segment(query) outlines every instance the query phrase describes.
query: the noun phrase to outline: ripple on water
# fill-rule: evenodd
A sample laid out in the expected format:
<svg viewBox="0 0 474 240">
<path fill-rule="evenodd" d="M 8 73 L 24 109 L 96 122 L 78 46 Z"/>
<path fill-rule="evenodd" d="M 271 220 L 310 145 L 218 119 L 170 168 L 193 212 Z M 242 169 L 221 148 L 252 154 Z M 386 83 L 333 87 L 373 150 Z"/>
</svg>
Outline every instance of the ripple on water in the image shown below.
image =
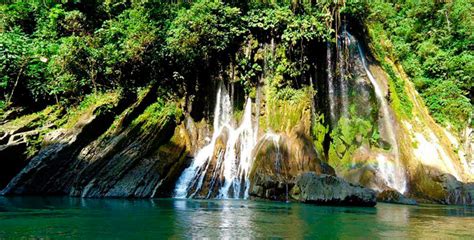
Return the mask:
<svg viewBox="0 0 474 240">
<path fill-rule="evenodd" d="M 474 207 L 429 205 L 414 206 L 379 204 L 374 208 L 342 207 L 326 207 L 292 203 L 228 200 L 181 200 L 171 199 L 149 200 L 86 199 L 68 198 L 22 198 L 0 198 L 0 238 L 96 238 L 107 239 L 180 238 L 314 238 L 319 239 L 332 238 L 365 238 L 373 239 L 386 238 L 431 238 L 435 239 L 456 238 L 474 239 Z"/>
</svg>

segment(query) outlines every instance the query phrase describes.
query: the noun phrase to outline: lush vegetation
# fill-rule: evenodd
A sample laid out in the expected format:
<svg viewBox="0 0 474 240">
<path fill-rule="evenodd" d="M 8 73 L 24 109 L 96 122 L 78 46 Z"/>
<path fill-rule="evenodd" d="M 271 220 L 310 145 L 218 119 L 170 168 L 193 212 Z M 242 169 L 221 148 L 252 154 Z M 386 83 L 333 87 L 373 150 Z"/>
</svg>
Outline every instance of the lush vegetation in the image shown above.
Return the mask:
<svg viewBox="0 0 474 240">
<path fill-rule="evenodd" d="M 60 4 L 47 3 L 33 2 L 21 2 L 1 6 L 2 18 L 2 32 L 0 36 L 1 68 L 1 91 L 3 105 L 12 106 L 39 106 L 50 103 L 63 101 L 72 102 L 79 100 L 85 95 L 93 91 L 104 90 L 113 88 L 134 86 L 139 80 L 149 81 L 152 71 L 146 71 L 152 61 L 147 58 L 150 50 L 159 40 L 158 30 L 162 23 L 154 20 L 151 13 L 140 5 L 130 5 L 127 9 L 119 4 L 107 2 L 93 5 L 76 3 Z M 145 72 L 149 76 L 143 76 Z"/>
<path fill-rule="evenodd" d="M 388 2 L 384 3 L 380 2 L 370 4 L 370 14 L 367 20 L 374 44 L 381 59 L 387 57 L 400 63 L 421 94 L 435 119 L 439 122 L 449 124 L 458 129 L 466 125 L 472 115 L 472 109 L 474 82 L 474 56 L 473 52 L 474 42 L 474 21 L 471 15 L 474 9 L 472 1 L 466 0 L 446 1 L 422 1 L 405 0 L 394 3 Z"/>
<path fill-rule="evenodd" d="M 284 74 L 294 79 L 302 76 L 301 72 L 308 68 L 304 54 L 307 42 L 328 37 L 332 30 L 328 24 L 330 16 L 329 4 L 307 5 L 252 3 L 208 1 L 197 1 L 193 3 L 153 3 L 145 1 L 93 1 L 85 3 L 78 1 L 70 1 L 41 3 L 33 1 L 0 5 L 1 14 L 0 41 L 1 81 L 0 85 L 2 108 L 12 106 L 43 106 L 51 103 L 64 101 L 73 103 L 88 93 L 114 88 L 123 88 L 127 91 L 150 82 L 169 80 L 178 85 L 184 85 L 200 72 L 209 71 L 216 59 L 228 59 L 245 42 L 253 39 L 257 45 L 269 35 L 286 46 L 277 50 L 280 65 L 276 67 L 278 74 Z M 243 57 L 238 59 L 241 70 L 241 81 L 254 81 L 252 73 L 246 73 L 248 63 L 256 72 L 262 63 L 258 57 L 250 60 Z"/>
<path fill-rule="evenodd" d="M 318 81 L 313 79 L 315 68 L 315 45 L 327 42 L 334 42 L 343 16 L 369 30 L 372 50 L 391 77 L 392 105 L 409 116 L 411 109 L 401 77 L 395 74 L 384 58 L 401 64 L 415 84 L 433 115 L 439 122 L 448 123 L 458 130 L 472 118 L 473 82 L 474 70 L 472 1 L 460 0 L 447 2 L 427 1 L 422 5 L 417 1 L 377 2 L 340 1 L 336 4 L 330 1 L 248 1 L 143 1 L 109 0 L 105 1 L 17 1 L 0 5 L 0 110 L 21 107 L 37 110 L 52 104 L 76 105 L 88 94 L 118 89 L 125 95 L 153 82 L 180 95 L 191 94 L 212 84 L 223 75 L 233 82 L 240 83 L 246 93 L 255 97 L 258 84 L 264 79 L 270 87 L 272 101 L 290 100 L 306 93 L 305 87 Z"/>
</svg>

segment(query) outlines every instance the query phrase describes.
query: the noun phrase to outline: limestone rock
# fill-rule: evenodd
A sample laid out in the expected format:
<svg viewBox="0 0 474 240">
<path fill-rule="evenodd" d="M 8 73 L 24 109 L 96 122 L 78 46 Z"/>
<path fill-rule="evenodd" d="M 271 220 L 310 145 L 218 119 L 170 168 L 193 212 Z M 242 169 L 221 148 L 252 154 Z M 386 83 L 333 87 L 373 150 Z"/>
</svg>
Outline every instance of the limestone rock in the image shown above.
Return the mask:
<svg viewBox="0 0 474 240">
<path fill-rule="evenodd" d="M 432 167 L 424 166 L 420 166 L 417 170 L 418 174 L 414 175 L 410 183 L 410 197 L 417 199 L 420 202 L 444 204 L 469 205 L 474 205 L 474 194 L 473 183 L 464 183 L 459 181 L 452 175 Z"/>
<path fill-rule="evenodd" d="M 288 200 L 288 192 L 292 187 L 294 178 L 301 173 L 309 171 L 319 173 L 334 174 L 334 170 L 330 166 L 319 160 L 318 156 L 310 140 L 301 135 L 293 134 L 288 135 L 284 134 L 277 135 L 273 134 L 263 137 L 257 145 L 255 151 L 255 158 L 250 177 L 250 188 L 249 195 L 256 198 L 262 198 L 274 200 L 284 201 Z"/>
<path fill-rule="evenodd" d="M 25 154 L 27 145 L 26 142 L 18 142 L 20 143 L 15 143 L 0 145 L 0 190 L 4 188 L 8 183 L 27 163 Z"/>
<path fill-rule="evenodd" d="M 406 197 L 402 194 L 395 190 L 386 190 L 377 194 L 377 201 L 380 202 L 391 203 L 409 205 L 417 205 L 417 204 L 416 200 Z"/>
<path fill-rule="evenodd" d="M 473 184 L 466 184 L 458 181 L 453 175 L 446 173 L 436 176 L 435 178 L 442 186 L 445 193 L 445 198 L 441 200 L 441 203 L 449 204 L 468 205 L 474 205 L 474 198 L 473 191 L 474 189 Z"/>
<path fill-rule="evenodd" d="M 2 191 L 2 194 L 37 194 L 41 193 L 60 194 L 64 194 L 63 185 L 68 183 L 57 177 L 63 175 L 73 176 L 76 171 L 67 171 L 69 166 L 72 166 L 76 155 L 79 150 L 101 134 L 108 126 L 112 122 L 114 113 L 111 111 L 107 111 L 108 107 L 103 106 L 94 110 L 94 113 L 89 116 L 85 116 L 78 122 L 74 128 L 69 130 L 61 129 L 55 130 L 60 133 L 53 143 L 51 143 L 40 151 L 9 183 Z"/>
<path fill-rule="evenodd" d="M 159 119 L 140 115 L 146 113 L 145 109 L 156 101 L 156 89 L 152 88 L 145 96 L 131 106 L 122 101 L 112 106 L 110 104 L 98 106 L 82 115 L 77 123 L 70 129 L 58 129 L 48 134 L 44 139 L 45 146 L 32 159 L 9 183 L 1 193 L 5 195 L 66 195 L 82 197 L 133 197 L 140 198 L 160 196 L 165 197 L 170 196 L 176 180 L 189 161 L 188 154 L 189 139 L 183 124 L 177 125 L 178 120 L 174 117 L 164 114 Z M 5 165 L 0 161 L 2 171 Z M 116 115 L 121 117 L 115 120 Z"/>
<path fill-rule="evenodd" d="M 375 191 L 356 185 L 351 184 L 338 177 L 324 174 L 318 175 L 313 172 L 301 173 L 296 179 L 294 188 L 291 191 L 292 198 L 301 202 L 318 204 L 321 205 L 339 205 L 362 206 L 374 206 L 376 203 Z"/>
</svg>

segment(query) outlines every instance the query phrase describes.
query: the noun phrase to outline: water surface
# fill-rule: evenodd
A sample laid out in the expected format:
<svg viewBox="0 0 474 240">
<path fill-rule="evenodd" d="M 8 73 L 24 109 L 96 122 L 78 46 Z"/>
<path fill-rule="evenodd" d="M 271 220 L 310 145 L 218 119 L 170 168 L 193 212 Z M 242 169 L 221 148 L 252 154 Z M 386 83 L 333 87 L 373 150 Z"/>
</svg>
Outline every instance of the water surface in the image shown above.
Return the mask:
<svg viewBox="0 0 474 240">
<path fill-rule="evenodd" d="M 249 201 L 215 200 L 177 200 L 173 199 L 145 200 L 94 199 L 64 198 L 16 197 L 14 198 L 0 198 L 0 238 L 54 238 L 111 239 L 202 238 L 290 238 L 294 239 L 309 238 L 314 239 L 337 238 L 341 239 L 420 238 L 444 239 L 449 238 L 474 239 L 474 207 L 432 205 L 412 206 L 379 204 L 374 208 L 334 207 L 325 207 L 292 203 L 280 203 Z"/>
</svg>

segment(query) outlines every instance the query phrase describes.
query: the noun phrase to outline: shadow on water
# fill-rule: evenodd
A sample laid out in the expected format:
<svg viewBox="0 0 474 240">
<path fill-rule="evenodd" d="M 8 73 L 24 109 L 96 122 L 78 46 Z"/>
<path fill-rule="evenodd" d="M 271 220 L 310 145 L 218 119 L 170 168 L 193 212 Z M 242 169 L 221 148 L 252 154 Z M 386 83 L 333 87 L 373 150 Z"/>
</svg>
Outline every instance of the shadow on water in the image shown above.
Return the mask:
<svg viewBox="0 0 474 240">
<path fill-rule="evenodd" d="M 374 208 L 316 206 L 294 203 L 282 203 L 259 201 L 221 200 L 187 200 L 165 199 L 140 200 L 104 199 L 89 199 L 58 197 L 2 197 L 0 201 L 0 238 L 97 238 L 106 239 L 129 238 L 135 239 L 152 238 L 267 238 L 376 238 L 451 238 L 455 237 L 470 238 L 474 237 L 474 207 L 429 205 L 414 206 L 379 204 Z"/>
</svg>

